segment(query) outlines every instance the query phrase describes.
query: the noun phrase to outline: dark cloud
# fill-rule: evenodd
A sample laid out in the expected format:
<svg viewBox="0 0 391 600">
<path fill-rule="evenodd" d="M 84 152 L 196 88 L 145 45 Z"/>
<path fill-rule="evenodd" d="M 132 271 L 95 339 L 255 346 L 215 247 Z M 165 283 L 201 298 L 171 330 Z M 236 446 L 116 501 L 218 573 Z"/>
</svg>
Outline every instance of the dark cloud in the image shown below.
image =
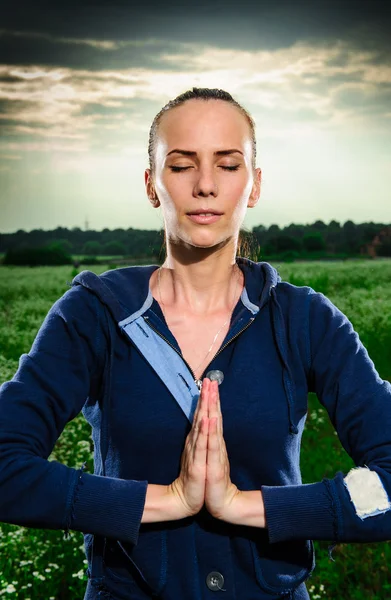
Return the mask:
<svg viewBox="0 0 391 600">
<path fill-rule="evenodd" d="M 329 40 L 346 39 L 359 48 L 385 50 L 391 47 L 391 9 L 382 0 L 374 0 L 370 3 L 345 3 L 335 0 L 312 2 L 295 2 L 280 0 L 273 3 L 249 0 L 230 2 L 202 0 L 191 2 L 173 1 L 166 3 L 157 0 L 135 4 L 128 1 L 115 0 L 111 2 L 63 0 L 52 2 L 23 2 L 8 3 L 2 10 L 2 26 L 4 30 L 45 34 L 54 38 L 68 38 L 101 41 L 144 41 L 148 39 L 161 40 L 150 46 L 126 46 L 111 50 L 77 44 L 61 43 L 54 39 L 26 38 L 4 35 L 0 39 L 0 61 L 13 64 L 33 64 L 64 65 L 75 68 L 123 68 L 135 66 L 161 67 L 159 56 L 177 43 L 205 43 L 220 47 L 252 50 L 262 48 L 274 49 L 288 47 L 299 40 Z"/>
<path fill-rule="evenodd" d="M 89 43 L 88 38 L 67 38 L 35 34 L 31 35 L 27 32 L 20 32 L 5 31 L 0 37 L 0 62 L 4 64 L 24 66 L 33 64 L 54 67 L 67 67 L 75 69 L 87 69 L 92 71 L 103 69 L 125 69 L 139 67 L 158 69 L 162 69 L 161 54 L 178 51 L 178 43 L 167 41 L 148 40 L 140 41 L 139 45 L 135 44 L 119 43 L 112 49 L 99 46 L 99 43 L 105 44 L 105 40 L 96 40 L 97 44 Z M 177 70 L 178 66 L 174 63 L 163 64 L 165 70 Z M 92 31 L 89 37 L 91 39 Z"/>
<path fill-rule="evenodd" d="M 28 102 L 15 100 L 0 99 L 0 115 L 7 115 L 8 117 L 13 114 L 18 113 L 25 108 L 30 105 Z"/>
<path fill-rule="evenodd" d="M 15 76 L 12 76 L 8 74 L 3 74 L 5 75 L 0 75 L 0 84 L 3 83 L 18 83 L 20 82 L 20 78 Z"/>
</svg>

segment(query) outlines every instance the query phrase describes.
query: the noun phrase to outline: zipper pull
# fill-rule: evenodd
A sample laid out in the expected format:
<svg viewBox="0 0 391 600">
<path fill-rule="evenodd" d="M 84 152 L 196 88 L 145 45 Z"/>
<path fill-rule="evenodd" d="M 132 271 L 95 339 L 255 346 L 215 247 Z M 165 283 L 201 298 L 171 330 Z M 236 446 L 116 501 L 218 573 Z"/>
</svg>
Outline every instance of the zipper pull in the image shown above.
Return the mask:
<svg viewBox="0 0 391 600">
<path fill-rule="evenodd" d="M 195 382 L 199 390 L 201 391 L 202 385 L 202 380 L 200 379 L 195 379 Z"/>
</svg>

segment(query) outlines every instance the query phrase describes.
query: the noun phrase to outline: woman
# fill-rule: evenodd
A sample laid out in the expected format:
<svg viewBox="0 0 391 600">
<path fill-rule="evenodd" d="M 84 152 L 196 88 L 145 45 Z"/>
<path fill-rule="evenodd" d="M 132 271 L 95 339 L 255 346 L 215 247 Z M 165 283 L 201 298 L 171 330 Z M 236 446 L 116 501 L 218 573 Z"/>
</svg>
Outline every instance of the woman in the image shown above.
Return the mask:
<svg viewBox="0 0 391 600">
<path fill-rule="evenodd" d="M 247 208 L 256 205 L 260 194 L 261 172 L 255 165 L 256 153 L 254 123 L 246 111 L 223 90 L 192 89 L 169 103 L 155 118 L 149 137 L 150 168 L 145 171 L 146 190 L 152 204 L 163 211 L 167 252 L 163 266 L 118 268 L 99 277 L 88 271 L 76 276 L 71 289 L 53 305 L 28 355 L 23 355 L 15 378 L 2 386 L 0 396 L 1 489 L 0 520 L 24 526 L 84 531 L 89 580 L 84 600 L 110 598 L 117 600 L 149 598 L 199 600 L 224 592 L 227 599 L 309 599 L 305 584 L 315 565 L 312 539 L 340 542 L 384 541 L 391 538 L 391 385 L 381 379 L 348 319 L 322 294 L 284 282 L 268 262 L 257 263 L 236 256 L 239 231 Z M 339 471 L 333 479 L 302 485 L 299 465 L 300 442 L 306 416 L 308 391 L 316 392 L 327 411 L 343 445 L 358 466 L 346 475 Z M 65 425 L 81 411 L 93 428 L 95 474 L 46 461 Z"/>
</svg>

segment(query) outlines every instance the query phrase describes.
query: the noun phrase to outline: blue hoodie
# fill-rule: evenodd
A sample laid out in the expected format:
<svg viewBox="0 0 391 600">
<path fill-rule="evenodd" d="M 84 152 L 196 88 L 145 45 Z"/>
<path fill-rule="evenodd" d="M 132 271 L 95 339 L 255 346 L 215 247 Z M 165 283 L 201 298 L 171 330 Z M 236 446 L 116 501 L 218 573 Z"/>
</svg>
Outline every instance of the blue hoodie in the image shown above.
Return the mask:
<svg viewBox="0 0 391 600">
<path fill-rule="evenodd" d="M 89 576 L 85 600 L 107 598 L 122 600 L 158 597 L 164 600 L 202 600 L 224 590 L 225 599 L 309 598 L 304 582 L 315 567 L 313 539 L 337 542 L 377 542 L 391 539 L 391 385 L 380 377 L 348 318 L 320 292 L 283 282 L 271 264 L 238 258 L 237 263 L 244 273 L 245 287 L 235 308 L 226 338 L 205 371 L 220 370 L 225 377 L 219 387 L 225 438 L 230 463 L 231 478 L 240 490 L 262 490 L 267 528 L 230 524 L 214 518 L 203 508 L 195 517 L 156 523 L 141 523 L 148 483 L 169 485 L 180 473 L 180 460 L 198 399 L 199 387 L 149 288 L 149 279 L 157 265 L 116 269 L 99 276 L 85 270 L 74 279 L 71 288 L 51 307 L 29 353 L 22 355 L 16 375 L 0 387 L 0 521 L 31 527 L 83 531 Z M 342 471 L 330 479 L 303 485 L 299 468 L 301 436 L 307 416 L 307 392 L 315 392 L 328 413 L 341 442 L 358 467 L 373 477 L 369 481 L 380 499 L 375 507 L 365 494 L 362 502 Z M 81 411 L 91 425 L 94 448 L 94 475 L 47 459 L 63 429 Z M 153 346 L 152 359 L 144 353 Z"/>
</svg>

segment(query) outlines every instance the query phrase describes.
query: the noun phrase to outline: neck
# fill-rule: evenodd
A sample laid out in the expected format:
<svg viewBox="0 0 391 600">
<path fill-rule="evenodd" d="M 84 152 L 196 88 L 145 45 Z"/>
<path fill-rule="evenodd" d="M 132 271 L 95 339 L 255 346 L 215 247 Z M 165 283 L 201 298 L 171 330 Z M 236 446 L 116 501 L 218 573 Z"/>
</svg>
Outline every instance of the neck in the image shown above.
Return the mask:
<svg viewBox="0 0 391 600">
<path fill-rule="evenodd" d="M 194 314 L 206 315 L 232 309 L 232 304 L 237 302 L 237 293 L 242 290 L 242 273 L 236 265 L 236 243 L 235 246 L 229 245 L 214 251 L 210 249 L 199 248 L 193 249 L 192 256 L 185 256 L 168 245 L 167 257 L 162 266 L 160 275 L 161 281 L 161 294 L 164 304 Z"/>
</svg>

